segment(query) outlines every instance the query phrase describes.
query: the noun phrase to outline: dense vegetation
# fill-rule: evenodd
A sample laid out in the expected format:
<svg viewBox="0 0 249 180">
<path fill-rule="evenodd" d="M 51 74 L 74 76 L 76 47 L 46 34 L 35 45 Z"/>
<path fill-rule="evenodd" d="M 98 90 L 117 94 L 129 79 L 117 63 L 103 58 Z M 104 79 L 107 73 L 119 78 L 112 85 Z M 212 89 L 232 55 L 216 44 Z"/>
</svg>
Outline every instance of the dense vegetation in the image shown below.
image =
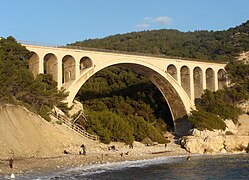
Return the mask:
<svg viewBox="0 0 249 180">
<path fill-rule="evenodd" d="M 177 30 L 158 30 L 137 32 L 133 32 L 125 34 L 121 34 L 111 36 L 101 39 L 91 39 L 83 41 L 80 41 L 70 44 L 72 46 L 78 46 L 96 48 L 114 50 L 132 52 L 137 52 L 151 54 L 170 56 L 182 57 L 199 59 L 203 60 L 222 61 L 227 61 L 232 59 L 240 52 L 249 50 L 249 21 L 240 25 L 240 26 L 223 31 L 205 31 L 185 32 L 181 32 Z"/>
<path fill-rule="evenodd" d="M 67 95 L 62 91 L 57 91 L 57 83 L 53 80 L 51 75 L 47 74 L 39 74 L 35 79 L 32 73 L 28 69 L 28 62 L 27 60 L 30 54 L 28 50 L 24 47 L 17 43 L 13 37 L 9 37 L 5 39 L 4 38 L 0 39 L 0 103 L 7 103 L 22 104 L 34 111 L 38 113 L 43 117 L 48 120 L 49 120 L 48 112 L 50 112 L 54 105 L 66 108 L 65 104 L 61 102 Z"/>
<path fill-rule="evenodd" d="M 115 141 L 124 141 L 128 143 L 132 142 L 134 140 L 141 141 L 148 136 L 151 140 L 163 143 L 165 139 L 162 134 L 168 129 L 169 131 L 173 127 L 171 118 L 167 104 L 161 95 L 158 89 L 143 76 L 135 73 L 131 69 L 121 68 L 114 66 L 112 66 L 101 71 L 88 80 L 81 89 L 78 94 L 78 99 L 84 103 L 84 108 L 88 117 L 88 123 L 87 131 L 98 134 L 104 142 Z"/>
<path fill-rule="evenodd" d="M 240 52 L 249 50 L 249 20 L 240 26 L 223 31 L 206 31 L 182 32 L 175 30 L 157 30 L 151 31 L 135 32 L 107 37 L 102 39 L 91 39 L 84 41 L 78 42 L 69 45 L 113 50 L 157 54 L 155 55 L 177 56 L 218 61 L 230 61 L 226 67 L 233 85 L 225 88 L 216 92 L 206 91 L 200 99 L 196 100 L 197 111 L 193 111 L 189 119 L 193 124 L 193 126 L 199 129 L 225 129 L 224 119 L 232 119 L 235 123 L 241 111 L 235 106 L 240 102 L 248 99 L 248 65 L 233 60 Z M 78 93 L 78 97 L 86 109 L 89 119 L 89 123 L 88 130 L 99 135 L 108 142 L 111 140 L 132 141 L 133 139 L 140 140 L 145 137 L 149 137 L 155 141 L 161 141 L 161 137 L 154 138 L 148 133 L 140 133 L 140 131 L 148 131 L 144 129 L 136 129 L 138 126 L 137 122 L 144 122 L 155 127 L 155 133 L 162 134 L 167 129 L 172 129 L 172 119 L 167 106 L 160 93 L 155 86 L 148 81 L 144 76 L 137 74 L 132 70 L 118 67 L 110 67 L 103 70 L 87 81 Z M 123 134 L 118 138 L 114 135 L 115 129 L 123 129 L 119 127 L 127 127 L 122 130 Z M 108 125 L 107 121 L 116 125 L 112 126 Z M 135 135 L 137 133 L 144 134 L 142 136 Z"/>
</svg>

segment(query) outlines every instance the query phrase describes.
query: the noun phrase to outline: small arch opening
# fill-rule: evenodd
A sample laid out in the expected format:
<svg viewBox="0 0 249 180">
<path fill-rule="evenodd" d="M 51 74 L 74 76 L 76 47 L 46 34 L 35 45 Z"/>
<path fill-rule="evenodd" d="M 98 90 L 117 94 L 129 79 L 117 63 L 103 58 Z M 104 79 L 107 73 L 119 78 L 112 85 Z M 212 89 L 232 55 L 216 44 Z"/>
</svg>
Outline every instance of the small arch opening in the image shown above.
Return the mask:
<svg viewBox="0 0 249 180">
<path fill-rule="evenodd" d="M 76 63 L 74 58 L 70 55 L 67 55 L 63 57 L 62 62 L 62 74 L 63 72 L 62 79 L 62 83 L 64 83 L 75 80 L 76 78 Z"/>
<path fill-rule="evenodd" d="M 210 90 L 211 91 L 215 91 L 215 81 L 214 76 L 215 78 L 214 74 L 214 70 L 212 68 L 208 68 L 206 71 L 206 89 Z"/>
<path fill-rule="evenodd" d="M 200 98 L 203 92 L 203 72 L 201 68 L 199 67 L 195 67 L 193 71 L 194 88 L 194 97 L 196 98 Z"/>
<path fill-rule="evenodd" d="M 167 73 L 169 73 L 176 81 L 177 79 L 177 70 L 175 66 L 171 64 L 171 66 L 170 64 L 167 68 Z"/>
<path fill-rule="evenodd" d="M 35 52 L 31 52 L 30 55 L 30 57 L 28 61 L 29 69 L 32 73 L 35 78 L 39 73 L 39 57 Z"/>
<path fill-rule="evenodd" d="M 190 71 L 188 67 L 186 66 L 182 66 L 181 69 L 181 85 L 189 97 L 190 99 Z"/>
<path fill-rule="evenodd" d="M 80 65 L 79 63 L 80 73 L 81 73 L 86 69 L 92 67 L 93 66 L 93 62 L 92 61 L 89 57 L 85 56 L 84 57 L 80 59 Z"/>
<path fill-rule="evenodd" d="M 58 75 L 58 62 L 57 58 L 54 54 L 50 53 L 49 53 L 45 55 L 44 58 L 43 63 L 44 61 L 44 74 L 50 74 L 52 75 L 54 80 L 58 82 L 57 80 L 58 76 L 57 73 Z"/>
<path fill-rule="evenodd" d="M 225 70 L 221 69 L 218 71 L 218 89 L 224 89 L 222 88 L 226 85 L 227 79 Z"/>
</svg>

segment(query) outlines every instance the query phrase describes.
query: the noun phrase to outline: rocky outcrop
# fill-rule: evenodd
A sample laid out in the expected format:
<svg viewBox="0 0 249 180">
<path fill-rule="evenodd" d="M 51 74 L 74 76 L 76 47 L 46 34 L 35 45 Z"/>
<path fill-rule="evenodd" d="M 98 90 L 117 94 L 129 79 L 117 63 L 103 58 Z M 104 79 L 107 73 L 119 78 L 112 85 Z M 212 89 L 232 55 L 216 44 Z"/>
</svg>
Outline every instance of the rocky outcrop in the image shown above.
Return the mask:
<svg viewBox="0 0 249 180">
<path fill-rule="evenodd" d="M 191 133 L 193 135 L 183 137 L 181 141 L 182 146 L 189 152 L 192 153 L 203 154 L 208 153 L 206 154 L 225 153 L 233 153 L 244 152 L 248 150 L 249 146 L 249 138 L 248 134 L 245 134 L 239 133 L 238 127 L 234 125 L 232 121 L 226 121 L 226 123 L 227 127 L 225 131 L 218 130 L 212 131 L 206 130 L 202 131 L 196 130 L 198 129 L 193 129 Z M 248 118 L 248 122 L 249 124 L 249 120 Z"/>
</svg>

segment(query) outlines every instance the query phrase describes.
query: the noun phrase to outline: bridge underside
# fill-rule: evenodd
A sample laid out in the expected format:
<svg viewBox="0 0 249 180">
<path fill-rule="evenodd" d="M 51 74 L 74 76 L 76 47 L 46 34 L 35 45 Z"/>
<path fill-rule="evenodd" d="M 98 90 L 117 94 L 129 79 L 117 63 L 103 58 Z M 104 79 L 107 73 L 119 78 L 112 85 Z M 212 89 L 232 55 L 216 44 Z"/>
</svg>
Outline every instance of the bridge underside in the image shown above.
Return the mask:
<svg viewBox="0 0 249 180">
<path fill-rule="evenodd" d="M 155 71 L 147 67 L 135 64 L 121 64 L 123 65 L 118 65 L 120 66 L 127 67 L 135 70 L 135 71 L 148 77 L 151 82 L 157 86 L 157 87 L 161 92 L 169 106 L 173 120 L 175 133 L 180 136 L 186 135 L 188 134 L 190 129 L 191 129 L 191 125 L 189 121 L 187 120 L 188 116 L 188 114 L 182 100 L 179 95 L 176 91 L 175 89 L 169 81 Z"/>
</svg>

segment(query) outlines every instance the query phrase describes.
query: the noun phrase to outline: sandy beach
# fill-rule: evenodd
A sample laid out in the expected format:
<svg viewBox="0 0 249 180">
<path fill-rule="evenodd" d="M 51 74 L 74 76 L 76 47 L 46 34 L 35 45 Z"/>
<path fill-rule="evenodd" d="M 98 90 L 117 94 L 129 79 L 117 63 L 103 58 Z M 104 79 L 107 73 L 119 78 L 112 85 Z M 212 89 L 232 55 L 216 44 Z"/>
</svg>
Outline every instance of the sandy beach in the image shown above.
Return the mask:
<svg viewBox="0 0 249 180">
<path fill-rule="evenodd" d="M 72 154 L 67 154 L 56 157 L 44 158 L 14 158 L 13 167 L 14 168 L 10 168 L 8 159 L 0 159 L 0 174 L 5 175 L 9 175 L 13 173 L 17 176 L 25 173 L 37 171 L 54 171 L 64 167 L 69 167 L 84 166 L 94 164 L 98 164 L 111 162 L 130 161 L 149 159 L 153 159 L 158 157 L 169 156 L 177 156 L 184 155 L 188 156 L 189 154 L 185 150 L 181 148 L 176 143 L 171 143 L 165 148 L 164 144 L 160 144 L 153 146 L 145 146 L 140 143 L 136 142 L 133 149 L 131 149 L 126 145 L 123 144 L 123 148 L 121 148 L 121 143 L 116 143 L 117 147 L 119 147 L 116 151 L 112 150 L 107 150 L 100 153 L 87 153 L 86 155 Z"/>
</svg>

